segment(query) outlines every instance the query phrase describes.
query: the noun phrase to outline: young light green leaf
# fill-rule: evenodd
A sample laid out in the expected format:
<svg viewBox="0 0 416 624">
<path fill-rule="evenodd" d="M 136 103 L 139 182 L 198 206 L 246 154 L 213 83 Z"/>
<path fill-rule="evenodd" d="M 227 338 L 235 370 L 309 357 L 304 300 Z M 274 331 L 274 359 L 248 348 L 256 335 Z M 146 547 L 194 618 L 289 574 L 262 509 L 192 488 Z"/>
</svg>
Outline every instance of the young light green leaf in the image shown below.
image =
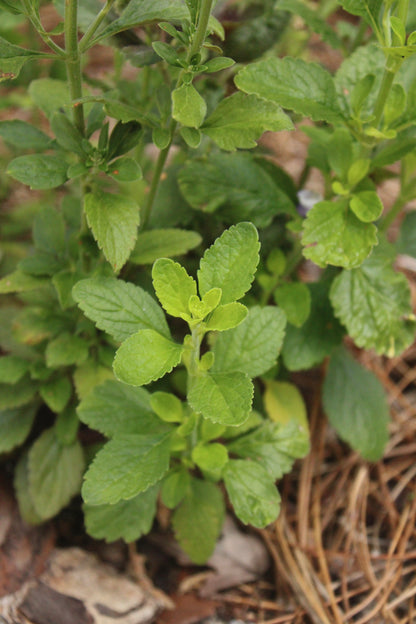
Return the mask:
<svg viewBox="0 0 416 624">
<path fill-rule="evenodd" d="M 170 433 L 146 435 L 127 434 L 119 435 L 105 444 L 102 450 L 97 453 L 85 476 L 85 480 L 82 489 L 82 494 L 85 502 L 89 505 L 116 504 L 121 500 L 130 500 L 159 481 L 169 468 Z"/>
<path fill-rule="evenodd" d="M 194 381 L 188 394 L 188 401 L 194 411 L 213 422 L 225 425 L 237 426 L 242 424 L 249 416 L 253 394 L 253 386 L 247 375 L 239 372 L 227 373 L 229 374 L 219 373 L 215 374 L 207 373 L 198 377 Z"/>
<path fill-rule="evenodd" d="M 183 549 L 195 564 L 203 564 L 208 560 L 213 551 L 224 521 L 225 507 L 222 494 L 216 485 L 211 482 L 193 478 L 189 492 L 184 498 L 181 504 L 175 511 L 172 518 L 172 522 L 176 538 Z"/>
<path fill-rule="evenodd" d="M 286 425 L 291 422 L 297 423 L 304 431 L 308 431 L 308 424 L 306 407 L 302 396 L 299 390 L 294 384 L 285 381 L 265 380 L 266 388 L 263 396 L 264 404 L 267 415 L 272 421 L 281 425 Z"/>
<path fill-rule="evenodd" d="M 230 303 L 241 298 L 250 288 L 259 259 L 259 245 L 257 230 L 251 223 L 243 222 L 231 227 L 223 233 L 205 253 L 201 260 L 198 275 L 199 291 L 202 296 L 212 288 L 217 287 L 222 289 L 221 304 Z"/>
<path fill-rule="evenodd" d="M 200 129 L 189 127 L 184 126 L 180 128 L 180 134 L 183 139 L 187 145 L 193 149 L 197 149 L 201 143 L 202 137 Z"/>
<path fill-rule="evenodd" d="M 150 398 L 150 405 L 153 410 L 163 421 L 170 422 L 182 422 L 183 418 L 183 409 L 181 401 L 173 394 L 159 391 L 152 394 Z"/>
<path fill-rule="evenodd" d="M 352 197 L 349 204 L 351 209 L 360 221 L 367 223 L 377 220 L 382 214 L 384 207 L 378 195 L 375 191 L 362 191 L 358 193 L 355 193 Z"/>
<path fill-rule="evenodd" d="M 228 495 L 238 518 L 245 524 L 249 524 L 258 528 L 264 528 L 278 517 L 280 509 L 280 496 L 275 486 L 274 481 L 262 466 L 253 461 L 241 460 L 230 460 L 225 468 L 223 478 Z"/>
<path fill-rule="evenodd" d="M 283 107 L 304 115 L 316 121 L 322 120 L 332 123 L 342 122 L 343 116 L 338 103 L 334 82 L 329 72 L 316 63 L 309 63 L 299 58 L 295 59 L 288 57 L 282 59 L 272 57 L 265 60 L 248 65 L 237 74 L 235 81 L 238 88 L 247 93 L 257 95 L 264 99 L 273 101 Z"/>
<path fill-rule="evenodd" d="M 256 146 L 256 142 L 266 130 L 272 131 L 287 130 L 293 129 L 293 125 L 289 117 L 284 113 L 278 104 L 260 98 L 255 95 L 248 95 L 238 92 L 221 101 L 217 107 L 204 123 L 201 128 L 202 132 L 214 140 L 221 149 L 232 151 L 238 148 L 243 149 L 251 148 Z"/>
<path fill-rule="evenodd" d="M 242 323 L 246 317 L 248 312 L 247 307 L 237 302 L 219 306 L 214 310 L 206 323 L 207 330 L 212 331 L 226 331 L 236 327 Z"/>
<path fill-rule="evenodd" d="M 15 384 L 25 375 L 29 368 L 29 362 L 23 358 L 12 355 L 8 355 L 0 357 L 0 383 L 7 384 Z"/>
<path fill-rule="evenodd" d="M 32 149 L 38 151 L 42 151 L 48 148 L 51 142 L 50 137 L 34 126 L 19 119 L 0 121 L 0 135 L 6 143 L 20 149 Z"/>
<path fill-rule="evenodd" d="M 51 410 L 57 413 L 61 412 L 66 406 L 72 394 L 72 385 L 67 377 L 62 376 L 45 382 L 40 386 L 40 394 L 42 398 Z"/>
<path fill-rule="evenodd" d="M 213 349 L 215 360 L 213 370 L 221 373 L 241 372 L 253 377 L 263 374 L 275 364 L 283 343 L 286 321 L 284 313 L 275 307 L 268 306 L 263 308 L 255 307 L 251 308 L 245 320 L 237 327 L 218 336 Z"/>
<path fill-rule="evenodd" d="M 6 409 L 0 411 L 0 453 L 8 452 L 17 446 L 23 443 L 29 434 L 35 418 L 37 410 L 37 406 L 32 404 L 15 409 Z"/>
<path fill-rule="evenodd" d="M 93 233 L 95 240 L 107 259 L 116 271 L 120 270 L 127 260 L 135 244 L 137 235 L 137 229 L 139 222 L 139 208 L 135 201 L 124 196 L 98 191 L 94 193 L 86 193 L 84 207 L 88 223 Z"/>
<path fill-rule="evenodd" d="M 204 100 L 192 84 L 184 84 L 172 91 L 172 117 L 184 126 L 188 127 L 199 128 L 204 120 L 207 110 L 207 106 Z"/>
<path fill-rule="evenodd" d="M 86 360 L 88 356 L 88 344 L 81 338 L 67 333 L 62 334 L 52 341 L 48 343 L 45 353 L 47 366 L 53 368 L 64 366 L 69 366 L 75 364 L 79 364 Z"/>
<path fill-rule="evenodd" d="M 372 224 L 360 221 L 348 208 L 348 200 L 340 199 L 336 201 L 325 201 L 319 202 L 309 211 L 304 223 L 302 241 L 304 247 L 304 256 L 314 262 L 319 266 L 324 267 L 328 264 L 339 266 L 349 269 L 359 266 L 371 252 L 372 248 L 378 243 L 376 227 Z"/>
<path fill-rule="evenodd" d="M 113 368 L 116 377 L 126 383 L 136 386 L 144 385 L 156 380 L 172 370 L 180 362 L 183 350 L 183 346 L 172 341 L 151 329 L 141 330 L 126 339 L 119 348 L 114 359 Z"/>
<path fill-rule="evenodd" d="M 61 445 L 57 439 L 54 429 L 50 428 L 43 432 L 33 445 L 29 452 L 28 462 L 30 495 L 37 514 L 44 520 L 51 518 L 67 504 L 79 492 L 84 468 L 84 458 L 82 448 L 78 441 L 70 445 Z"/>
<path fill-rule="evenodd" d="M 87 317 L 94 321 L 98 328 L 109 333 L 117 341 L 122 341 L 142 329 L 153 329 L 166 337 L 170 335 L 165 316 L 161 308 L 147 292 L 138 286 L 113 278 L 99 277 L 85 279 L 79 282 L 73 288 L 73 297 Z"/>
<path fill-rule="evenodd" d="M 301 327 L 308 317 L 310 313 L 311 300 L 310 299 L 310 293 L 306 285 L 302 282 L 293 282 L 291 283 L 283 284 L 277 287 L 273 294 L 274 300 L 282 309 L 286 316 L 288 322 L 297 327 Z"/>
<path fill-rule="evenodd" d="M 166 258 L 160 258 L 153 265 L 152 273 L 153 285 L 157 296 L 164 309 L 171 315 L 177 317 L 181 317 L 189 314 L 188 302 L 191 296 L 195 296 L 197 291 L 195 280 L 189 275 L 184 267 L 170 259 Z"/>
<path fill-rule="evenodd" d="M 161 498 L 164 505 L 170 509 L 176 508 L 190 489 L 191 479 L 189 471 L 182 466 L 176 470 L 171 470 L 163 482 L 161 489 Z"/>
<path fill-rule="evenodd" d="M 137 264 L 150 264 L 160 258 L 167 258 L 185 254 L 190 250 L 196 247 L 201 243 L 202 237 L 197 232 L 179 229 L 180 228 L 166 228 L 164 229 L 157 229 L 140 232 L 137 239 L 135 247 L 129 259 L 130 262 Z"/>
<path fill-rule="evenodd" d="M 199 444 L 192 449 L 192 459 L 201 470 L 219 479 L 221 476 L 223 470 L 229 459 L 227 449 L 223 444 L 217 443 L 213 443 L 209 444 Z"/>
<path fill-rule="evenodd" d="M 115 504 L 95 505 L 97 506 L 87 505 L 83 506 L 86 527 L 88 534 L 97 539 L 104 539 L 108 542 L 112 542 L 120 539 L 128 543 L 133 542 L 149 532 L 151 530 L 156 511 L 157 496 L 160 487 L 156 485 L 143 492 L 140 493 L 132 499 L 119 501 Z"/>
<path fill-rule="evenodd" d="M 65 183 L 67 179 L 66 173 L 68 165 L 64 159 L 56 155 L 31 154 L 33 155 L 19 156 L 10 162 L 7 169 L 7 173 L 20 182 L 27 185 L 32 189 L 37 190 L 43 190 L 55 188 Z"/>
<path fill-rule="evenodd" d="M 327 416 L 341 438 L 346 441 L 366 459 L 370 461 L 376 461 L 381 458 L 388 439 L 388 433 L 389 411 L 384 391 L 381 384 L 374 374 L 364 368 L 353 359 L 343 347 L 340 347 L 332 354 L 323 387 L 323 403 Z"/>
</svg>

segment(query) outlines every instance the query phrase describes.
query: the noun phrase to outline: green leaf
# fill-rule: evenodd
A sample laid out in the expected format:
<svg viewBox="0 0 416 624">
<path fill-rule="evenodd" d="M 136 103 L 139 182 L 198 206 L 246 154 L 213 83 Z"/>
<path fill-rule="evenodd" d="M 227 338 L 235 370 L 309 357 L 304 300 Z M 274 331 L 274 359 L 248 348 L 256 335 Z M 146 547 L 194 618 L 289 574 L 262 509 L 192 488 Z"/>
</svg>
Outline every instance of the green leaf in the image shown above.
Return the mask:
<svg viewBox="0 0 416 624">
<path fill-rule="evenodd" d="M 280 510 L 280 497 L 273 480 L 262 466 L 255 462 L 244 460 L 230 460 L 225 468 L 223 477 L 227 492 L 236 514 L 243 523 L 259 528 L 264 528 L 276 519 Z"/>
<path fill-rule="evenodd" d="M 63 112 L 55 112 L 51 118 L 51 128 L 59 145 L 66 150 L 74 153 L 82 157 L 83 155 L 85 158 L 85 153 L 83 147 L 83 137 L 80 132 Z"/>
<path fill-rule="evenodd" d="M 0 411 L 0 453 L 8 452 L 25 441 L 30 432 L 36 415 L 37 409 L 36 405 L 31 404 L 26 406 L 15 409 L 8 409 Z"/>
<path fill-rule="evenodd" d="M 140 331 L 126 339 L 119 348 L 115 357 L 113 367 L 116 377 L 126 383 L 136 386 L 144 385 L 156 380 L 168 373 L 180 362 L 184 347 L 166 338 L 154 330 L 146 329 Z"/>
<path fill-rule="evenodd" d="M 153 410 L 163 421 L 170 422 L 175 422 L 179 423 L 183 421 L 183 409 L 181 401 L 173 394 L 166 392 L 154 392 L 150 398 L 150 405 Z"/>
<path fill-rule="evenodd" d="M 189 311 L 188 302 L 191 296 L 195 296 L 197 291 L 195 280 L 189 275 L 184 267 L 170 259 L 166 258 L 160 258 L 153 264 L 152 275 L 153 285 L 157 296 L 161 304 L 168 314 L 180 318 L 184 315 L 189 315 Z"/>
<path fill-rule="evenodd" d="M 97 539 L 104 539 L 108 542 L 112 542 L 120 539 L 128 543 L 133 542 L 149 532 L 151 530 L 156 512 L 157 495 L 160 487 L 156 485 L 141 493 L 129 500 L 121 500 L 115 504 L 111 505 L 98 505 L 96 506 L 84 505 L 83 508 L 85 520 L 85 524 L 88 534 Z"/>
<path fill-rule="evenodd" d="M 237 74 L 235 81 L 238 88 L 247 93 L 257 95 L 265 99 L 275 102 L 285 108 L 292 110 L 316 121 L 322 120 L 332 123 L 342 122 L 343 116 L 338 103 L 334 82 L 329 72 L 319 65 L 307 62 L 299 58 L 295 59 L 288 57 L 281 59 L 274 57 L 248 65 Z"/>
<path fill-rule="evenodd" d="M 172 518 L 172 522 L 176 538 L 183 549 L 195 564 L 204 564 L 209 558 L 213 551 L 222 528 L 225 514 L 225 507 L 222 494 L 216 485 L 210 482 L 193 478 L 189 492 L 184 498 L 181 504 L 175 511 Z"/>
<path fill-rule="evenodd" d="M 30 275 L 18 270 L 13 272 L 0 279 L 0 294 L 5 294 L 30 291 L 31 290 L 35 290 L 45 285 L 49 282 L 49 279 L 44 277 L 37 277 Z"/>
<path fill-rule="evenodd" d="M 248 312 L 247 307 L 237 302 L 227 304 L 217 307 L 212 313 L 206 323 L 206 329 L 209 331 L 226 331 L 236 327 L 242 323 L 246 317 Z"/>
<path fill-rule="evenodd" d="M 130 257 L 129 262 L 137 264 L 150 264 L 160 258 L 167 258 L 185 254 L 190 250 L 196 247 L 200 244 L 202 239 L 201 235 L 196 232 L 174 228 L 166 228 L 164 229 L 157 229 L 140 232 L 137 239 L 136 244 Z"/>
<path fill-rule="evenodd" d="M 279 479 L 285 474 L 290 472 L 296 459 L 303 457 L 309 452 L 309 441 L 308 428 L 300 425 L 293 420 L 283 424 L 266 422 L 256 429 L 238 438 L 227 445 L 230 452 L 246 459 L 250 459 L 261 465 L 274 480 Z"/>
<path fill-rule="evenodd" d="M 35 248 L 40 251 L 58 256 L 66 251 L 65 232 L 65 223 L 63 217 L 58 211 L 48 206 L 41 209 L 35 218 L 33 229 L 33 236 Z"/>
<path fill-rule="evenodd" d="M 51 368 L 54 368 L 62 366 L 69 366 L 73 364 L 79 364 L 86 360 L 88 356 L 88 344 L 81 338 L 68 333 L 64 333 L 52 341 L 48 343 L 45 353 L 47 366 Z"/>
<path fill-rule="evenodd" d="M 190 160 L 181 170 L 178 177 L 180 190 L 187 201 L 193 208 L 209 213 L 217 211 L 221 219 L 227 223 L 235 223 L 245 219 L 251 221 L 258 227 L 265 227 L 270 224 L 274 216 L 278 214 L 290 214 L 295 215 L 295 207 L 283 188 L 276 184 L 269 172 L 248 153 L 237 153 L 227 154 L 212 154 L 207 158 Z"/>
<path fill-rule="evenodd" d="M 193 460 L 200 470 L 213 476 L 218 479 L 220 478 L 223 470 L 229 459 L 227 449 L 223 444 L 217 443 L 213 443 L 209 444 L 199 444 L 193 448 L 191 456 Z"/>
<path fill-rule="evenodd" d="M 35 105 L 41 109 L 49 119 L 51 118 L 54 112 L 62 108 L 68 108 L 71 104 L 71 98 L 69 93 L 69 89 L 66 82 L 49 78 L 43 78 L 31 82 L 28 91 Z"/>
<path fill-rule="evenodd" d="M 299 390 L 294 384 L 284 381 L 266 380 L 266 389 L 263 397 L 265 409 L 267 414 L 272 421 L 281 425 L 286 425 L 291 422 L 296 422 L 303 431 L 308 431 L 308 424 L 306 407 L 302 396 Z"/>
<path fill-rule="evenodd" d="M 261 308 L 256 306 L 250 309 L 246 318 L 238 327 L 218 336 L 213 349 L 215 357 L 214 372 L 241 372 L 253 377 L 259 376 L 267 371 L 275 364 L 282 346 L 286 323 L 285 314 L 280 310 L 272 306 Z"/>
<path fill-rule="evenodd" d="M 209 60 L 204 63 L 205 68 L 205 73 L 214 73 L 228 68 L 235 65 L 235 61 L 230 58 L 221 56 L 219 57 L 215 57 Z"/>
<path fill-rule="evenodd" d="M 214 287 L 222 289 L 221 304 L 230 303 L 241 298 L 250 288 L 259 259 L 259 245 L 257 230 L 251 223 L 243 222 L 231 227 L 223 233 L 205 253 L 201 260 L 198 275 L 199 291 L 202 296 Z"/>
<path fill-rule="evenodd" d="M 405 276 L 393 269 L 394 253 L 383 246 L 376 249 L 368 260 L 360 267 L 351 271 L 344 271 L 336 277 L 331 288 L 330 297 L 336 315 L 346 327 L 349 333 L 358 346 L 370 349 L 375 349 L 377 353 L 387 354 L 391 357 L 401 352 L 414 341 L 415 323 L 407 319 L 412 315 L 409 285 Z"/>
<path fill-rule="evenodd" d="M 163 482 L 161 490 L 161 498 L 164 505 L 170 509 L 176 508 L 183 499 L 190 488 L 191 480 L 188 470 L 181 466 L 176 470 L 172 470 L 166 477 Z"/>
<path fill-rule="evenodd" d="M 289 325 L 286 330 L 282 353 L 285 366 L 291 371 L 308 369 L 318 364 L 331 353 L 334 347 L 340 344 L 344 331 L 334 316 L 332 308 L 328 299 L 329 281 L 322 281 L 308 286 L 311 296 L 311 310 L 307 321 L 299 328 Z"/>
<path fill-rule="evenodd" d="M 256 142 L 266 130 L 272 131 L 287 130 L 293 129 L 293 125 L 290 119 L 277 104 L 260 98 L 255 95 L 247 95 L 238 92 L 221 101 L 217 107 L 201 127 L 202 132 L 214 140 L 221 149 L 233 151 L 238 148 L 251 148 L 256 146 Z"/>
<path fill-rule="evenodd" d="M 401 225 L 399 237 L 396 244 L 397 246 L 398 253 L 408 255 L 416 258 L 416 211 L 406 213 Z"/>
<path fill-rule="evenodd" d="M 50 55 L 40 52 L 26 49 L 12 44 L 2 37 L 0 37 L 0 82 L 6 80 L 16 78 L 27 60 L 35 58 L 50 58 Z"/>
<path fill-rule="evenodd" d="M 74 306 L 75 302 L 72 296 L 72 290 L 74 285 L 80 280 L 81 274 L 77 273 L 70 269 L 64 270 L 54 274 L 51 281 L 56 291 L 60 306 L 64 310 Z"/>
<path fill-rule="evenodd" d="M 88 360 L 76 368 L 73 377 L 76 393 L 80 401 L 84 400 L 94 388 L 108 380 L 114 380 L 114 375 L 111 368 L 109 368 L 89 358 Z"/>
<path fill-rule="evenodd" d="M 32 149 L 38 151 L 42 151 L 48 148 L 51 142 L 50 137 L 34 126 L 21 120 L 15 119 L 15 120 L 0 121 L 0 135 L 6 143 L 20 149 Z"/>
<path fill-rule="evenodd" d="M 180 134 L 183 139 L 187 145 L 193 149 L 197 149 L 200 144 L 202 139 L 202 135 L 200 130 L 196 128 L 182 126 L 180 129 Z"/>
<path fill-rule="evenodd" d="M 361 80 L 368 79 L 369 74 L 375 78 L 364 102 L 362 102 L 361 115 L 365 116 L 372 115 L 376 99 L 380 88 L 385 62 L 385 55 L 377 44 L 372 44 L 359 47 L 350 55 L 344 60 L 337 71 L 334 79 L 339 103 L 346 116 L 351 116 L 354 112 L 354 106 L 356 102 L 356 98 L 354 94 L 355 89 Z"/>
<path fill-rule="evenodd" d="M 56 273 L 61 271 L 66 264 L 64 259 L 55 257 L 51 254 L 48 253 L 35 251 L 34 254 L 22 259 L 18 264 L 18 269 L 29 274 L 37 276 L 42 276 L 47 275 L 52 276 Z"/>
<path fill-rule="evenodd" d="M 47 381 L 40 386 L 40 395 L 51 410 L 57 413 L 61 412 L 66 406 L 72 394 L 72 385 L 67 377 L 60 377 Z"/>
<path fill-rule="evenodd" d="M 37 391 L 38 387 L 36 383 L 30 380 L 29 376 L 26 375 L 16 383 L 12 385 L 0 382 L 0 410 L 19 407 L 28 403 L 33 399 Z"/>
<path fill-rule="evenodd" d="M 286 316 L 288 322 L 297 327 L 301 327 L 308 317 L 310 313 L 310 308 L 311 304 L 310 297 L 310 293 L 306 285 L 301 282 L 293 282 L 291 283 L 283 284 L 277 287 L 273 294 L 274 300 L 282 309 Z"/>
<path fill-rule="evenodd" d="M 142 171 L 140 167 L 137 163 L 133 158 L 126 157 L 122 157 L 114 161 L 109 165 L 107 173 L 116 180 L 122 182 L 132 182 L 138 180 L 142 178 Z"/>
<path fill-rule="evenodd" d="M 239 372 L 235 372 L 226 374 L 220 373 L 215 374 L 207 373 L 198 377 L 194 380 L 188 393 L 188 401 L 193 410 L 213 422 L 225 425 L 238 426 L 245 422 L 250 414 L 253 391 L 253 385 L 247 376 Z"/>
<path fill-rule="evenodd" d="M 167 428 L 154 414 L 150 405 L 150 395 L 145 389 L 128 386 L 114 380 L 107 380 L 106 382 L 96 387 L 82 400 L 77 409 L 78 415 L 81 421 L 90 427 L 99 431 L 107 437 L 123 434 L 143 435 L 149 433 L 153 434 L 164 432 Z"/>
<path fill-rule="evenodd" d="M 172 91 L 172 117 L 184 126 L 188 127 L 199 128 L 204 120 L 207 110 L 207 106 L 205 101 L 192 84 L 184 84 Z"/>
<path fill-rule="evenodd" d="M 277 7 L 280 10 L 288 11 L 297 16 L 302 18 L 308 28 L 317 33 L 322 37 L 323 41 L 327 42 L 334 49 L 341 47 L 341 40 L 329 24 L 320 16 L 318 11 L 311 8 L 301 0 L 279 0 Z"/>
<path fill-rule="evenodd" d="M 139 208 L 135 201 L 124 196 L 96 191 L 98 192 L 85 194 L 84 208 L 88 223 L 93 233 L 95 240 L 107 259 L 116 271 L 120 270 L 127 260 L 135 244 L 137 235 L 137 229 L 139 222 Z"/>
<path fill-rule="evenodd" d="M 338 2 L 345 10 L 354 15 L 362 17 L 372 26 L 374 30 L 378 30 L 378 20 L 381 7 L 383 3 L 383 0 L 338 0 Z"/>
<path fill-rule="evenodd" d="M 117 341 L 122 341 L 142 329 L 153 329 L 166 337 L 170 335 L 165 316 L 161 308 L 151 296 L 142 288 L 115 278 L 95 277 L 78 282 L 73 289 L 73 296 L 86 316 L 96 323 L 98 328 L 109 333 Z"/>
<path fill-rule="evenodd" d="M 170 433 L 148 435 L 126 434 L 120 435 L 106 443 L 102 450 L 97 453 L 85 476 L 85 480 L 82 489 L 82 494 L 85 502 L 89 505 L 116 504 L 121 500 L 130 500 L 159 481 L 169 468 Z"/>
<path fill-rule="evenodd" d="M 59 186 L 65 183 L 67 179 L 66 173 L 68 166 L 65 160 L 56 155 L 31 154 L 31 155 L 19 156 L 10 162 L 7 169 L 7 173 L 20 182 L 27 185 L 32 189 L 39 190 L 51 189 Z"/>
<path fill-rule="evenodd" d="M 143 132 L 141 124 L 136 121 L 129 121 L 125 123 L 121 121 L 118 121 L 111 133 L 108 143 L 108 148 L 107 157 L 109 161 L 124 154 L 136 147 L 139 142 Z"/>
<path fill-rule="evenodd" d="M 78 431 L 80 424 L 75 408 L 70 405 L 58 414 L 55 424 L 55 431 L 58 441 L 65 446 L 72 445 L 75 441 L 77 439 Z"/>
<path fill-rule="evenodd" d="M 29 362 L 22 358 L 16 356 L 10 355 L 0 357 L 0 382 L 4 384 L 15 384 L 25 375 L 29 368 Z"/>
<path fill-rule="evenodd" d="M 378 219 L 382 214 L 384 207 L 379 197 L 375 191 L 363 191 L 354 194 L 351 199 L 349 206 L 359 220 L 366 223 L 369 223 Z"/>
<path fill-rule="evenodd" d="M 373 224 L 360 221 L 348 208 L 348 199 L 340 199 L 336 201 L 325 201 L 319 202 L 309 211 L 304 223 L 302 241 L 304 248 L 304 256 L 314 262 L 319 266 L 324 267 L 328 264 L 339 266 L 349 269 L 359 266 L 371 252 L 372 248 L 377 244 L 377 229 Z"/>
<path fill-rule="evenodd" d="M 331 423 L 341 438 L 347 442 L 365 458 L 370 461 L 376 461 L 382 457 L 385 446 L 388 440 L 388 432 L 389 412 L 385 394 L 381 384 L 374 374 L 364 368 L 354 360 L 344 348 L 340 346 L 331 357 L 323 388 L 323 403 L 325 411 Z"/>
<path fill-rule="evenodd" d="M 19 511 L 22 518 L 25 522 L 31 525 L 40 524 L 43 520 L 41 516 L 36 511 L 34 507 L 30 492 L 28 465 L 28 453 L 26 452 L 21 455 L 14 472 L 14 488 L 19 507 Z"/>
<path fill-rule="evenodd" d="M 61 445 L 57 439 L 54 429 L 50 428 L 43 432 L 33 445 L 29 452 L 28 461 L 30 495 L 36 512 L 43 520 L 49 519 L 58 513 L 79 492 L 84 468 L 84 458 L 82 448 L 78 441 L 70 445 Z"/>
</svg>

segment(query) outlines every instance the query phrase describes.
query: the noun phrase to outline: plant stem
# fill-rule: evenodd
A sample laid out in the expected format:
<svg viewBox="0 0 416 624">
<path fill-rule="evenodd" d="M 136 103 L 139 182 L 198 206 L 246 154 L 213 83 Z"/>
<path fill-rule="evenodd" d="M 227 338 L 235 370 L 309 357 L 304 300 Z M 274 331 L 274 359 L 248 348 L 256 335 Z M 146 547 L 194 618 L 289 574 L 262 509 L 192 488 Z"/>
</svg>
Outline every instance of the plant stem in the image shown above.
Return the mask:
<svg viewBox="0 0 416 624">
<path fill-rule="evenodd" d="M 192 350 L 190 356 L 189 363 L 187 367 L 188 379 L 187 384 L 187 388 L 188 392 L 189 392 L 195 379 L 197 378 L 199 371 L 200 349 L 202 336 L 199 325 L 198 325 L 192 329 Z"/>
<path fill-rule="evenodd" d="M 65 5 L 65 36 L 66 64 L 71 101 L 82 98 L 82 86 L 81 59 L 78 42 L 78 0 L 66 0 Z M 74 104 L 73 109 L 74 123 L 82 135 L 85 136 L 85 126 L 83 104 Z"/>
<path fill-rule="evenodd" d="M 116 0 L 106 0 L 106 3 L 98 14 L 95 19 L 90 25 L 79 43 L 79 50 L 81 53 L 88 49 L 89 43 L 107 15 L 115 1 Z"/>
<path fill-rule="evenodd" d="M 404 25 L 406 25 L 408 13 L 409 8 L 410 0 L 400 0 L 397 12 L 397 17 L 402 21 Z"/>
<path fill-rule="evenodd" d="M 37 32 L 46 45 L 57 54 L 61 57 L 64 57 L 65 51 L 57 44 L 52 40 L 48 34 L 44 29 L 38 15 L 31 5 L 27 0 L 24 0 L 23 3 L 27 16 L 31 22 Z"/>
<path fill-rule="evenodd" d="M 375 117 L 372 123 L 376 128 L 379 126 L 382 116 L 387 97 L 391 89 L 396 72 L 388 69 L 386 64 L 383 76 L 382 81 L 376 102 L 374 110 L 374 115 Z"/>
</svg>

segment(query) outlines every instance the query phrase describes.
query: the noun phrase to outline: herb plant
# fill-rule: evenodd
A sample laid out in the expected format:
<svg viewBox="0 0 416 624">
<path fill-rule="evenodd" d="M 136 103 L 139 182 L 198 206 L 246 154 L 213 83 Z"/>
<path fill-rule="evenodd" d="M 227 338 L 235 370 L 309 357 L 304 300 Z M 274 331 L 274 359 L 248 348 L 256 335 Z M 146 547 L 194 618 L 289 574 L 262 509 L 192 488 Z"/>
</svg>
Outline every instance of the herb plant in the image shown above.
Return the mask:
<svg viewBox="0 0 416 624">
<path fill-rule="evenodd" d="M 280 506 L 275 482 L 308 450 L 306 412 L 298 389 L 288 381 L 290 371 L 305 370 L 328 360 L 323 395 L 325 411 L 340 436 L 369 460 L 380 459 L 388 437 L 388 409 L 379 381 L 354 360 L 342 343 L 346 334 L 359 346 L 389 356 L 397 355 L 413 342 L 415 330 L 407 279 L 393 268 L 397 252 L 415 255 L 415 214 L 407 214 L 395 244 L 388 229 L 416 194 L 415 36 L 416 16 L 408 0 L 341 0 L 310 5 L 302 1 L 215 3 L 211 0 L 54 1 L 63 19 L 50 33 L 43 28 L 40 0 L 0 0 L 4 28 L 0 36 L 0 73 L 8 88 L 5 102 L 18 98 L 42 124 L 15 119 L 0 121 L 0 135 L 11 154 L 6 173 L 40 193 L 36 203 L 18 206 L 3 216 L 0 292 L 4 295 L 0 341 L 0 450 L 14 460 L 16 490 L 23 518 L 34 523 L 53 517 L 82 489 L 87 530 L 97 538 L 134 540 L 151 529 L 159 498 L 172 512 L 172 523 L 179 542 L 196 563 L 208 559 L 222 526 L 225 491 L 239 519 L 261 528 L 276 518 Z M 263 131 L 291 130 L 305 116 L 315 123 L 302 128 L 310 140 L 308 158 L 299 184 L 255 146 Z M 304 58 L 308 36 L 313 30 L 345 57 L 335 75 Z M 113 47 L 114 72 L 103 79 L 91 75 L 84 61 L 98 43 Z M 311 168 L 322 172 L 323 195 L 303 217 L 297 205 Z M 391 209 L 385 212 L 377 187 L 388 176 L 399 179 L 399 193 Z M 311 284 L 300 281 L 297 268 L 304 257 L 321 267 L 320 279 Z M 339 20 L 335 30 L 326 19 L 339 5 L 357 18 L 356 25 Z M 7 23 L 30 27 L 31 48 L 27 48 Z M 290 25 L 293 13 L 305 21 L 302 33 Z M 135 69 L 134 79 L 127 79 L 122 71 L 127 62 Z M 181 255 L 181 265 L 170 258 Z"/>
</svg>

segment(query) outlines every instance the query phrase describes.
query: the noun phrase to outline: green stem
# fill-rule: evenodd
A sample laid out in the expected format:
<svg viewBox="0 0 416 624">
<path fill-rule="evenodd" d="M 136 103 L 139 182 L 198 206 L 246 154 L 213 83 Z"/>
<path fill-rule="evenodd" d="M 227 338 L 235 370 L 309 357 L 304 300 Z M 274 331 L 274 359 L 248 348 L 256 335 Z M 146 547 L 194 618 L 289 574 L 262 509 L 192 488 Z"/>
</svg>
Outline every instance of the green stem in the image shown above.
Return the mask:
<svg viewBox="0 0 416 624">
<path fill-rule="evenodd" d="M 404 25 L 406 25 L 408 13 L 409 8 L 410 0 L 400 0 L 397 12 L 397 17 L 402 21 Z"/>
<path fill-rule="evenodd" d="M 96 32 L 100 26 L 110 10 L 115 1 L 116 0 L 107 0 L 106 3 L 98 14 L 95 19 L 90 25 L 81 40 L 79 44 L 79 50 L 81 53 L 87 50 L 90 42 Z"/>
<path fill-rule="evenodd" d="M 65 38 L 66 60 L 66 65 L 69 85 L 70 95 L 72 101 L 82 98 L 82 86 L 81 59 L 78 42 L 78 0 L 66 0 L 65 5 Z M 85 134 L 85 126 L 83 104 L 73 105 L 74 124 L 84 137 Z"/>
<path fill-rule="evenodd" d="M 386 65 L 383 76 L 382 81 L 376 102 L 374 110 L 374 115 L 375 117 L 372 123 L 375 127 L 379 126 L 383 113 L 384 108 L 386 101 L 388 95 L 392 86 L 396 72 L 389 70 Z"/>
<path fill-rule="evenodd" d="M 26 12 L 27 16 L 31 22 L 37 32 L 47 46 L 57 54 L 61 57 L 65 57 L 65 51 L 57 44 L 52 40 L 46 31 L 45 31 L 37 13 L 36 13 L 28 0 L 24 0 L 23 4 Z"/>
<path fill-rule="evenodd" d="M 189 393 L 193 383 L 197 377 L 199 373 L 199 369 L 200 351 L 202 336 L 199 324 L 191 330 L 192 340 L 192 350 L 190 356 L 189 363 L 187 367 L 188 378 L 187 383 L 188 388 L 187 389 Z"/>
</svg>

